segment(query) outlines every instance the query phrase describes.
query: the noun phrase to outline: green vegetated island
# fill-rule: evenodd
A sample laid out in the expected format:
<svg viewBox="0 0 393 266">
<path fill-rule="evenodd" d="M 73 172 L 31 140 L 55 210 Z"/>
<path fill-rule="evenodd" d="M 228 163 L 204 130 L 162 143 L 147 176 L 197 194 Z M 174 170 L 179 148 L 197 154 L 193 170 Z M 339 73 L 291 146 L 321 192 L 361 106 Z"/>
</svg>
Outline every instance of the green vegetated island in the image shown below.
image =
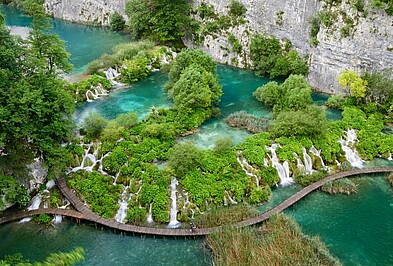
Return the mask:
<svg viewBox="0 0 393 266">
<path fill-rule="evenodd" d="M 319 240 L 305 236 L 291 218 L 279 214 L 257 228 L 234 228 L 230 225 L 258 214 L 254 207 L 269 200 L 274 186 L 296 183 L 306 186 L 323 178 L 329 173 L 363 166 L 364 160 L 370 160 L 378 156 L 391 160 L 393 151 L 393 135 L 383 134 L 385 126 L 393 123 L 393 81 L 389 72 L 370 72 L 358 73 L 350 69 L 343 69 L 338 80 L 344 93 L 330 96 L 325 106 L 314 105 L 311 95 L 312 89 L 305 78 L 308 72 L 307 59 L 301 57 L 288 41 L 261 34 L 252 36 L 250 46 L 251 69 L 258 75 L 270 77 L 271 81 L 256 90 L 254 95 L 261 105 L 272 109 L 273 118 L 269 120 L 241 111 L 229 115 L 225 120 L 230 126 L 244 128 L 253 134 L 242 143 L 234 146 L 230 138 L 217 139 L 212 149 L 201 149 L 191 142 L 182 140 L 183 136 L 193 134 L 207 119 L 220 116 L 219 102 L 223 92 L 216 73 L 217 63 L 204 51 L 185 49 L 181 39 L 191 35 L 196 43 L 216 31 L 243 23 L 247 10 L 241 3 L 234 0 L 229 3 L 227 16 L 217 16 L 213 7 L 203 3 L 195 10 L 185 1 L 157 1 L 129 0 L 126 7 L 128 23 L 116 12 L 111 17 L 111 28 L 128 32 L 140 40 L 115 46 L 112 54 L 106 54 L 87 65 L 85 79 L 70 84 L 61 77 L 72 69 L 62 40 L 56 35 L 49 33 L 51 26 L 50 19 L 44 14 L 41 1 L 17 0 L 11 2 L 34 18 L 27 40 L 11 35 L 5 26 L 4 17 L 0 16 L 0 196 L 0 208 L 4 210 L 14 204 L 22 208 L 29 205 L 32 196 L 37 209 L 43 202 L 52 208 L 69 208 L 59 190 L 47 184 L 32 189 L 28 173 L 34 160 L 42 162 L 48 181 L 64 175 L 68 185 L 93 212 L 107 219 L 114 219 L 118 222 L 144 226 L 190 227 L 190 221 L 196 228 L 222 226 L 220 230 L 207 237 L 206 242 L 212 251 L 214 263 L 218 265 L 236 265 L 240 262 L 250 265 L 295 264 L 335 265 L 339 263 Z M 149 115 L 141 119 L 133 112 L 120 115 L 111 121 L 95 113 L 90 114 L 81 125 L 74 125 L 72 115 L 76 105 L 105 96 L 114 88 L 140 81 L 158 70 L 167 73 L 166 94 L 173 104 L 166 108 L 151 108 Z M 321 190 L 331 193 L 356 193 L 356 187 L 350 179 L 344 179 L 326 184 Z M 325 107 L 341 110 L 343 119 L 335 121 L 326 120 Z M 242 47 L 233 34 L 228 38 L 234 52 L 242 52 Z M 45 214 L 32 218 L 39 223 L 51 223 L 52 218 Z M 386 12 L 392 9 L 391 2 L 374 1 L 372 5 L 387 7 Z M 2 259 L 5 265 L 12 264 L 12 257 Z M 76 249 L 78 260 L 84 252 Z M 322 23 L 328 19 L 321 14 Z M 24 260 L 16 255 L 15 260 Z"/>
</svg>

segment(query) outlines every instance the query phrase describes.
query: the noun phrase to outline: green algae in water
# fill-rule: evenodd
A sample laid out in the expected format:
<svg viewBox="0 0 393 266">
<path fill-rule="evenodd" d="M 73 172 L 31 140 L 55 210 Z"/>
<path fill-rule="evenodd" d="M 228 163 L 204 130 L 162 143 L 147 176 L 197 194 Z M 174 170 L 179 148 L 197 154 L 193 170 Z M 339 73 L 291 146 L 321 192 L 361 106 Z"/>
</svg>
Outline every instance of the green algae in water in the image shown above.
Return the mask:
<svg viewBox="0 0 393 266">
<path fill-rule="evenodd" d="M 174 238 L 164 238 L 144 236 L 133 236 L 120 234 L 119 232 L 115 233 L 111 230 L 97 228 L 84 224 L 79 225 L 66 221 L 53 227 L 47 227 L 33 223 L 23 224 L 13 223 L 0 226 L 0 258 L 10 254 L 19 253 L 23 254 L 24 258 L 34 261 L 42 261 L 49 253 L 58 252 L 67 252 L 78 246 L 85 248 L 85 261 L 76 265 L 188 265 L 210 265 L 210 256 L 202 247 L 203 238 L 194 240 L 190 239 Z"/>
<path fill-rule="evenodd" d="M 305 233 L 311 235 L 319 235 L 321 239 L 329 248 L 332 253 L 339 258 L 344 265 L 393 265 L 393 190 L 388 183 L 384 175 L 380 174 L 378 175 L 363 176 L 352 180 L 358 185 L 358 193 L 350 195 L 331 195 L 318 191 L 311 194 L 286 211 L 286 213 L 292 215 L 301 226 Z"/>
</svg>

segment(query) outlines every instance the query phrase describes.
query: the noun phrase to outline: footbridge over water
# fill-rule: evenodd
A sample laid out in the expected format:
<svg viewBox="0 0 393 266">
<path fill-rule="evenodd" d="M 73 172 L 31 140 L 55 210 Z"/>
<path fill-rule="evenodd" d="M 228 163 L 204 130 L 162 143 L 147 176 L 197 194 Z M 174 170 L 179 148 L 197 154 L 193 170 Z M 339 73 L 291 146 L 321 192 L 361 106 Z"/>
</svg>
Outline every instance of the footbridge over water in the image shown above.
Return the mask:
<svg viewBox="0 0 393 266">
<path fill-rule="evenodd" d="M 199 228 L 194 230 L 186 229 L 176 229 L 153 227 L 146 227 L 119 223 L 114 220 L 105 219 L 99 216 L 86 207 L 80 200 L 67 186 L 64 178 L 58 178 L 57 183 L 60 190 L 67 200 L 69 200 L 76 210 L 52 209 L 43 208 L 30 211 L 22 211 L 12 214 L 0 216 L 0 224 L 11 222 L 27 217 L 44 213 L 49 214 L 60 215 L 93 222 L 104 226 L 122 231 L 140 234 L 156 235 L 161 236 L 178 236 L 187 237 L 208 235 L 214 231 L 219 229 L 219 227 L 205 228 Z M 393 172 L 393 167 L 382 167 L 378 168 L 372 168 L 358 169 L 336 173 L 328 176 L 304 188 L 274 208 L 255 217 L 236 223 L 235 226 L 240 227 L 254 225 L 263 222 L 273 215 L 283 211 L 297 202 L 315 190 L 319 188 L 329 181 L 352 176 L 364 174 L 383 173 Z"/>
</svg>

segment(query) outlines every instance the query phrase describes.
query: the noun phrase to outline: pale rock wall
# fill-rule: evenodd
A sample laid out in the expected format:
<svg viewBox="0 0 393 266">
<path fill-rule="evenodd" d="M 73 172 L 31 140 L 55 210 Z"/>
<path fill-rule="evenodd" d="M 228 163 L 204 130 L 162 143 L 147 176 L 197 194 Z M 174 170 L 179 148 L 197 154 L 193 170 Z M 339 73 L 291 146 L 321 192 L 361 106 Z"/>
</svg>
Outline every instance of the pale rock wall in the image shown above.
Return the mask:
<svg viewBox="0 0 393 266">
<path fill-rule="evenodd" d="M 239 0 L 247 9 L 246 17 L 247 23 L 227 30 L 238 39 L 243 46 L 244 50 L 240 55 L 223 48 L 230 48 L 227 33 L 216 36 L 206 36 L 204 42 L 199 46 L 195 46 L 192 40 L 185 40 L 186 46 L 195 48 L 199 47 L 208 53 L 218 62 L 247 68 L 251 64 L 248 48 L 252 34 L 262 34 L 273 35 L 281 39 L 289 40 L 302 56 L 309 55 L 310 71 L 308 79 L 314 88 L 327 93 L 336 93 L 340 91 L 337 78 L 341 70 L 348 68 L 361 72 L 367 69 L 381 70 L 393 67 L 393 18 L 381 11 L 376 12 L 370 11 L 366 18 L 360 17 L 355 24 L 355 30 L 350 37 L 343 38 L 340 34 L 340 28 L 344 25 L 340 15 L 332 27 L 336 30 L 326 29 L 322 26 L 318 36 L 319 44 L 315 47 L 309 45 L 310 19 L 322 10 L 322 3 L 318 0 Z M 98 25 L 108 25 L 110 14 L 116 11 L 124 15 L 124 11 L 126 0 L 113 0 L 109 1 L 99 0 L 45 0 L 45 6 L 48 12 L 56 17 L 72 21 L 97 24 Z M 223 15 L 227 13 L 230 0 L 204 0 L 205 3 L 213 5 L 216 12 Z M 351 15 L 351 7 L 344 2 L 337 10 Z M 203 0 L 194 0 L 194 6 L 198 7 Z M 366 0 L 366 4 L 370 1 Z"/>
<path fill-rule="evenodd" d="M 57 18 L 60 18 L 69 21 L 88 24 L 107 26 L 109 25 L 109 21 L 110 15 L 116 11 L 123 15 L 125 17 L 124 11 L 125 9 L 126 0 L 57 0 L 45 0 L 44 5 L 47 13 Z"/>
</svg>

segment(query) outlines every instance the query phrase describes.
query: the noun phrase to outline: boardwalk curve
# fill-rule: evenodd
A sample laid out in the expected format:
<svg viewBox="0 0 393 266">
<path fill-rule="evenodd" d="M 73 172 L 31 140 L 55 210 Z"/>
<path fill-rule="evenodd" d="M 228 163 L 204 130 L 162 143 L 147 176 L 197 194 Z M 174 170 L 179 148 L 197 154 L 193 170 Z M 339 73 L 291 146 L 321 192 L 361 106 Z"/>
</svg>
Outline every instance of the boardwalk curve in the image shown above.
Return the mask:
<svg viewBox="0 0 393 266">
<path fill-rule="evenodd" d="M 106 226 L 107 227 L 133 233 L 164 236 L 180 236 L 184 237 L 201 236 L 207 235 L 220 228 L 221 227 L 205 228 L 199 228 L 195 230 L 183 229 L 175 229 L 152 227 L 145 227 L 119 223 L 114 220 L 105 219 L 99 216 L 86 207 L 80 200 L 67 186 L 64 178 L 58 178 L 57 183 L 59 188 L 62 193 L 73 206 L 77 210 L 49 209 L 41 209 L 29 211 L 21 211 L 14 214 L 0 216 L 0 224 L 22 219 L 23 218 L 44 213 L 51 214 L 61 215 L 89 221 Z M 257 216 L 234 224 L 235 226 L 240 227 L 254 225 L 263 222 L 273 215 L 283 211 L 297 202 L 315 190 L 319 188 L 329 181 L 351 176 L 363 174 L 382 173 L 393 172 L 393 167 L 380 167 L 378 168 L 372 168 L 358 169 L 332 174 L 304 188 L 274 208 Z"/>
</svg>

